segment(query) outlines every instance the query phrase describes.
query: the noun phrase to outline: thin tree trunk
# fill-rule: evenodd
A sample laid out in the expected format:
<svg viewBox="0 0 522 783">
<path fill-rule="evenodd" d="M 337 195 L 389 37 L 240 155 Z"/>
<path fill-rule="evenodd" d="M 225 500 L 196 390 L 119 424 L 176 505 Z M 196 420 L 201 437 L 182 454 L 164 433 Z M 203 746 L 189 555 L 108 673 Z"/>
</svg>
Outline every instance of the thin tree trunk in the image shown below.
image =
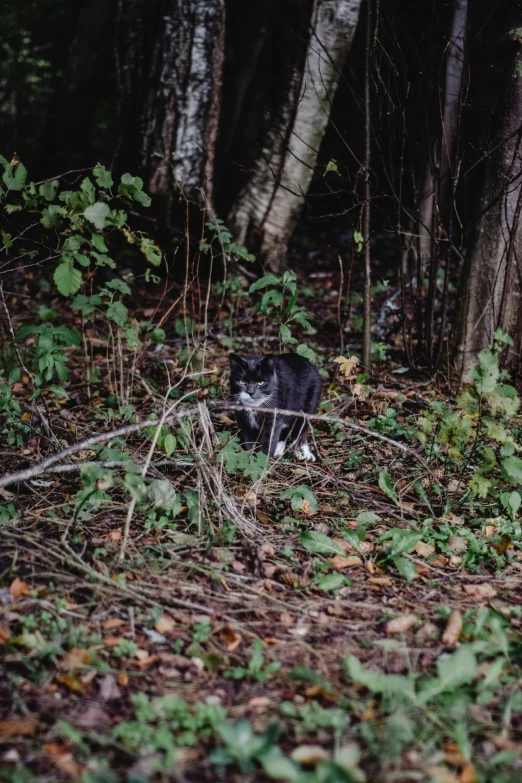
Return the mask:
<svg viewBox="0 0 522 783">
<path fill-rule="evenodd" d="M 456 329 L 456 348 L 458 365 L 463 379 L 467 379 L 481 349 L 492 342 L 494 333 L 499 326 L 513 337 L 515 344 L 507 363 L 513 365 L 520 362 L 522 314 L 521 302 L 522 248 L 522 152 L 521 148 L 522 128 L 522 50 L 520 38 L 512 34 L 515 50 L 507 80 L 503 109 L 500 115 L 500 126 L 492 146 L 493 150 L 487 160 L 478 221 L 476 225 L 465 271 L 465 279 L 461 291 L 461 307 Z"/>
<path fill-rule="evenodd" d="M 364 217 L 363 221 L 364 243 L 364 274 L 363 297 L 363 311 L 364 317 L 363 334 L 362 367 L 369 372 L 371 361 L 371 251 L 370 240 L 371 218 L 371 183 L 370 179 L 371 173 L 370 169 L 371 163 L 371 100 L 370 89 L 372 6 L 372 0 L 367 0 L 366 19 L 365 66 L 365 133 L 364 156 Z"/>
<path fill-rule="evenodd" d="M 303 70 L 294 74 L 278 124 L 269 131 L 251 178 L 237 199 L 230 221 L 241 243 L 250 246 L 275 272 L 284 269 L 287 245 L 303 205 L 315 167 L 320 145 L 328 123 L 333 99 L 344 63 L 356 29 L 361 0 L 314 0 L 310 27 L 310 36 Z"/>
<path fill-rule="evenodd" d="M 218 124 L 224 50 L 224 33 L 225 11 L 224 0 L 169 0 L 164 3 L 157 22 L 161 27 L 156 36 L 149 73 L 143 117 L 143 136 L 142 155 L 149 191 L 164 198 L 169 209 L 178 187 L 182 188 L 187 197 L 198 202 L 212 201 L 212 184 L 215 144 Z"/>
<path fill-rule="evenodd" d="M 454 0 L 453 11 L 449 40 L 445 54 L 444 87 L 440 102 L 441 125 L 440 133 L 431 146 L 422 177 L 418 207 L 418 247 L 421 277 L 428 275 L 429 279 L 425 310 L 424 327 L 426 353 L 430 369 L 433 363 L 434 333 L 434 324 L 439 262 L 447 250 L 450 237 L 451 216 L 458 169 L 457 158 L 467 41 L 468 0 Z"/>
</svg>

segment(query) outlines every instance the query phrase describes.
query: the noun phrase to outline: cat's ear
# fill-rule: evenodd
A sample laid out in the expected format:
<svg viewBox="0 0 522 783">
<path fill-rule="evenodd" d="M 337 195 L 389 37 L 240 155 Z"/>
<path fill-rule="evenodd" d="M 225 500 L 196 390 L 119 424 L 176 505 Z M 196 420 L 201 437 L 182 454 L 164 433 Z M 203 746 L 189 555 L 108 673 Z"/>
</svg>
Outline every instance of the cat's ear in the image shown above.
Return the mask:
<svg viewBox="0 0 522 783">
<path fill-rule="evenodd" d="M 229 358 L 230 364 L 231 369 L 237 369 L 244 370 L 245 366 L 245 362 L 241 357 L 236 354 L 232 353 Z"/>
<path fill-rule="evenodd" d="M 274 355 L 270 354 L 270 355 L 265 356 L 262 363 L 264 370 L 270 373 L 274 373 L 276 364 Z"/>
</svg>

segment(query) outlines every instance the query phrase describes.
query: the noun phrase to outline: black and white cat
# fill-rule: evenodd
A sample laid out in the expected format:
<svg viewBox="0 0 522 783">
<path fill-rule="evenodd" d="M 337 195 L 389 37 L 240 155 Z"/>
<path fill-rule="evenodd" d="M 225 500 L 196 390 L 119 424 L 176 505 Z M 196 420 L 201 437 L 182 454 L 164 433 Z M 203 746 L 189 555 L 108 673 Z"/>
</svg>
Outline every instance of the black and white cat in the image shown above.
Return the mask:
<svg viewBox="0 0 522 783">
<path fill-rule="evenodd" d="M 307 420 L 295 417 L 249 410 L 249 407 L 275 408 L 313 414 L 317 413 L 322 383 L 319 373 L 307 359 L 296 354 L 239 357 L 236 353 L 230 355 L 230 388 L 232 399 L 244 406 L 245 410 L 237 412 L 236 419 L 240 430 L 242 446 L 247 449 L 259 449 L 272 457 L 282 457 L 288 443 L 293 446 L 298 459 L 316 461 L 305 438 L 309 427 Z"/>
</svg>

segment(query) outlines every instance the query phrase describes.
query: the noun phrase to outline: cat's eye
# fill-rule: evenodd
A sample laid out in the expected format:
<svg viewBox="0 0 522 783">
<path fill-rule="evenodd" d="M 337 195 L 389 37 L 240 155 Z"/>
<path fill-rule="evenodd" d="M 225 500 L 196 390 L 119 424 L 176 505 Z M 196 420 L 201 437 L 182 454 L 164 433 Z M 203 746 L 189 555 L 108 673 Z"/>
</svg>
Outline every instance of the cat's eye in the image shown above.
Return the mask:
<svg viewBox="0 0 522 783">
<path fill-rule="evenodd" d="M 258 381 L 257 384 L 259 386 L 264 385 L 265 383 L 265 381 Z"/>
<path fill-rule="evenodd" d="M 241 385 L 245 385 L 247 383 L 243 380 L 239 380 L 239 384 Z"/>
</svg>

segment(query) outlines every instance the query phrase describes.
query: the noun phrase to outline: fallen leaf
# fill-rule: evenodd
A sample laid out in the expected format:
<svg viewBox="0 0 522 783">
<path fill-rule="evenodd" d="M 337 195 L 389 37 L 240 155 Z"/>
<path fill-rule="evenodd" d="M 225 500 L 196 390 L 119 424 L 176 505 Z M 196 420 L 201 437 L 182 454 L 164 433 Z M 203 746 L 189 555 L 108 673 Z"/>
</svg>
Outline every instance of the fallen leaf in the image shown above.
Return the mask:
<svg viewBox="0 0 522 783">
<path fill-rule="evenodd" d="M 476 598 L 492 598 L 497 595 L 497 591 L 493 586 L 486 583 L 482 583 L 478 584 L 472 584 L 464 585 L 464 590 L 467 594 L 471 595 Z"/>
<path fill-rule="evenodd" d="M 273 545 L 268 541 L 264 541 L 259 548 L 259 553 L 262 559 L 271 558 L 275 556 L 275 551 Z"/>
<path fill-rule="evenodd" d="M 362 559 L 357 556 L 349 556 L 335 555 L 334 557 L 329 559 L 328 562 L 337 570 L 341 570 L 362 564 Z"/>
<path fill-rule="evenodd" d="M 311 510 L 310 504 L 308 500 L 304 499 L 301 502 L 299 510 L 303 512 L 303 514 L 308 515 L 310 514 Z"/>
<path fill-rule="evenodd" d="M 487 525 L 485 531 L 485 536 L 488 537 L 492 537 L 496 535 L 497 531 L 497 530 L 496 526 L 491 525 Z"/>
<path fill-rule="evenodd" d="M 294 761 L 303 765 L 312 766 L 316 766 L 320 763 L 329 759 L 329 754 L 322 746 L 302 745 L 294 749 L 290 755 L 290 758 Z"/>
<path fill-rule="evenodd" d="M 29 586 L 26 582 L 21 581 L 19 578 L 15 578 L 11 584 L 9 588 L 13 598 L 17 599 L 23 596 L 27 596 L 31 594 L 31 590 Z"/>
<path fill-rule="evenodd" d="M 123 529 L 119 528 L 110 532 L 106 537 L 110 540 L 117 542 L 121 541 L 122 535 L 122 530 Z"/>
<path fill-rule="evenodd" d="M 432 622 L 428 621 L 416 632 L 415 637 L 416 641 L 420 644 L 424 644 L 429 638 L 434 636 L 437 634 L 438 630 L 437 626 Z"/>
<path fill-rule="evenodd" d="M 455 609 L 450 614 L 446 627 L 442 636 L 442 641 L 445 646 L 454 646 L 457 642 L 463 627 L 463 620 L 460 611 Z"/>
<path fill-rule="evenodd" d="M 454 552 L 459 553 L 467 551 L 468 547 L 467 539 L 463 536 L 454 536 L 456 535 L 450 537 L 448 542 L 449 546 Z"/>
<path fill-rule="evenodd" d="M 249 700 L 248 706 L 253 707 L 269 707 L 272 702 L 270 698 L 265 696 L 257 696 L 259 697 L 254 697 Z"/>
<path fill-rule="evenodd" d="M 100 698 L 106 702 L 116 700 L 121 698 L 121 692 L 117 684 L 115 676 L 112 674 L 106 674 L 100 683 L 99 690 Z"/>
<path fill-rule="evenodd" d="M 411 614 L 405 614 L 388 621 L 385 625 L 385 630 L 387 634 L 396 634 L 403 633 L 410 629 L 418 620 L 417 615 Z"/>
<path fill-rule="evenodd" d="M 129 681 L 129 675 L 126 673 L 122 672 L 118 674 L 117 681 L 120 686 L 125 687 L 128 685 Z"/>
<path fill-rule="evenodd" d="M 423 772 L 425 773 L 426 777 L 430 778 L 435 783 L 459 783 L 459 778 L 446 767 L 441 765 L 433 766 L 430 765 L 424 768 Z"/>
<path fill-rule="evenodd" d="M 70 746 L 66 745 L 62 745 L 54 742 L 45 743 L 44 747 L 51 759 L 54 765 L 61 771 L 73 778 L 77 779 L 81 776 L 82 768 L 75 760 L 71 751 Z"/>
<path fill-rule="evenodd" d="M 0 645 L 4 644 L 10 639 L 11 635 L 9 628 L 4 624 L 0 622 Z"/>
<path fill-rule="evenodd" d="M 142 649 L 138 649 L 135 654 L 135 658 L 137 659 L 139 667 L 143 669 L 147 669 L 159 660 L 159 655 L 150 655 L 147 650 Z"/>
<path fill-rule="evenodd" d="M 124 620 L 120 618 L 110 618 L 102 623 L 102 628 L 105 630 L 110 630 L 121 626 L 127 624 Z"/>
<path fill-rule="evenodd" d="M 176 624 L 175 620 L 169 615 L 163 614 L 158 621 L 155 626 L 155 630 L 159 633 L 163 634 L 171 632 L 175 628 Z"/>
<path fill-rule="evenodd" d="M 390 577 L 369 577 L 366 581 L 371 584 L 375 585 L 384 586 L 393 586 L 393 579 Z"/>
<path fill-rule="evenodd" d="M 74 648 L 65 653 L 60 662 L 61 669 L 70 670 L 74 670 L 82 667 L 90 663 L 91 659 L 88 651 L 84 649 Z"/>
<path fill-rule="evenodd" d="M 67 675 L 61 675 L 57 677 L 57 681 L 62 684 L 66 686 L 71 692 L 80 694 L 84 694 L 86 690 L 85 686 L 73 675 L 69 674 Z"/>
<path fill-rule="evenodd" d="M 418 541 L 413 550 L 417 553 L 420 557 L 427 558 L 434 554 L 435 550 L 435 546 L 431 544 L 427 544 L 422 541 Z"/>
<path fill-rule="evenodd" d="M 265 513 L 260 511 L 256 511 L 256 517 L 261 523 L 266 525 L 270 524 L 271 520 L 268 514 Z"/>
<path fill-rule="evenodd" d="M 34 734 L 36 729 L 36 721 L 31 718 L 23 717 L 25 718 L 14 718 L 0 721 L 0 738 L 3 738 L 19 736 L 30 736 Z"/>
<path fill-rule="evenodd" d="M 102 730 L 107 728 L 110 724 L 110 717 L 101 707 L 96 704 L 88 704 L 77 711 L 75 715 L 70 717 L 71 722 L 75 728 L 86 730 L 90 730 L 95 729 L 101 732 Z"/>
<path fill-rule="evenodd" d="M 461 770 L 459 779 L 460 783 L 478 783 L 479 779 L 475 768 L 471 762 L 466 762 Z"/>
<path fill-rule="evenodd" d="M 241 643 L 242 639 L 241 635 L 235 631 L 231 626 L 225 626 L 220 632 L 219 636 L 221 640 L 226 646 L 228 650 L 232 652 L 238 648 Z"/>
<path fill-rule="evenodd" d="M 448 559 L 444 556 L 440 554 L 435 558 L 435 559 L 431 561 L 430 565 L 433 567 L 444 567 L 447 565 Z"/>
</svg>

